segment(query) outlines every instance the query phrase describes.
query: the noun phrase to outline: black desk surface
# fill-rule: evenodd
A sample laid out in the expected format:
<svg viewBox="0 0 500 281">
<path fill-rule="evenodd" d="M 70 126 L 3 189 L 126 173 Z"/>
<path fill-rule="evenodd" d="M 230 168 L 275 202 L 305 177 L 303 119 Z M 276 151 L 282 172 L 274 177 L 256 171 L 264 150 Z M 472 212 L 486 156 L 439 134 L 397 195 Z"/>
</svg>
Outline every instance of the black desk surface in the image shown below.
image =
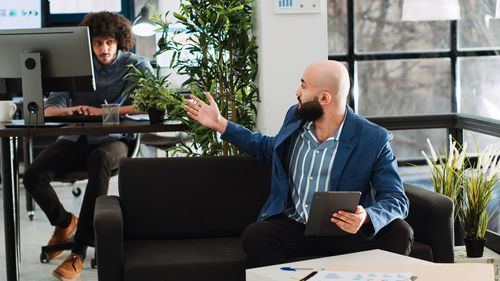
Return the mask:
<svg viewBox="0 0 500 281">
<path fill-rule="evenodd" d="M 175 131 L 186 131 L 186 126 L 180 123 L 176 123 L 167 121 L 163 124 L 151 124 L 147 121 L 138 121 L 122 120 L 119 125 L 105 126 L 98 122 L 86 123 L 71 123 L 62 127 L 39 127 L 17 128 L 6 128 L 4 124 L 0 124 L 0 137 L 16 137 L 39 136 L 50 136 L 71 135 L 94 134 L 126 133 L 162 132 Z"/>
</svg>

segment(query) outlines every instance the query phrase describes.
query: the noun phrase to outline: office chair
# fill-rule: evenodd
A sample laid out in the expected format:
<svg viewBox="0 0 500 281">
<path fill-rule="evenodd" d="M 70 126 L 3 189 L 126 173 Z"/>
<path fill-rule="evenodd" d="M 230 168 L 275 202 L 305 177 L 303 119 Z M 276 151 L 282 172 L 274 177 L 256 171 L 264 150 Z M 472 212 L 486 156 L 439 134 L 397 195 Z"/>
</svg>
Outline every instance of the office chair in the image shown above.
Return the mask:
<svg viewBox="0 0 500 281">
<path fill-rule="evenodd" d="M 175 147 L 179 143 L 192 139 L 183 132 L 178 132 L 173 136 L 168 136 L 160 135 L 153 133 L 145 133 L 141 134 L 141 144 L 153 147 L 157 149 L 164 150 L 166 154 L 165 156 L 169 158 L 168 149 Z"/>
<path fill-rule="evenodd" d="M 87 179 L 88 175 L 86 170 L 82 170 L 66 174 L 61 177 L 55 179 L 52 181 L 64 182 L 68 182 L 72 184 L 73 188 L 72 192 L 75 196 L 81 195 L 81 189 L 75 185 L 76 181 Z M 50 259 L 49 258 L 49 253 L 56 251 L 63 250 L 71 250 L 73 246 L 73 241 L 69 241 L 71 242 L 57 244 L 49 246 L 47 245 L 41 247 L 40 262 L 43 263 L 48 263 Z M 137 136 L 133 143 L 129 144 L 129 149 L 128 158 L 135 158 L 138 153 L 141 141 L 140 133 Z M 91 265 L 93 269 L 97 267 L 96 257 L 91 259 Z M 118 175 L 118 169 L 112 170 L 112 176 Z M 75 188 L 77 189 L 78 195 L 75 194 Z M 88 245 L 93 247 L 95 245 Z"/>
</svg>

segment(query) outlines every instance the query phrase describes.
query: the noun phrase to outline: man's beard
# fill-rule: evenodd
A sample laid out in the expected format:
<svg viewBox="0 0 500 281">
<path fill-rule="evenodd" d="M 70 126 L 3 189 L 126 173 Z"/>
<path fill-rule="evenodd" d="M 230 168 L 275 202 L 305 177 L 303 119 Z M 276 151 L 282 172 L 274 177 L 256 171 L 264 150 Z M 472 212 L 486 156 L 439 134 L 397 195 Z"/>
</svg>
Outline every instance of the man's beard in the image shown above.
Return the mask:
<svg viewBox="0 0 500 281">
<path fill-rule="evenodd" d="M 305 121 L 315 121 L 320 118 L 323 114 L 323 109 L 320 104 L 317 97 L 313 99 L 315 100 L 303 103 L 302 103 L 299 96 L 298 101 L 299 99 L 300 106 L 296 108 L 295 115 L 296 117 Z"/>
</svg>

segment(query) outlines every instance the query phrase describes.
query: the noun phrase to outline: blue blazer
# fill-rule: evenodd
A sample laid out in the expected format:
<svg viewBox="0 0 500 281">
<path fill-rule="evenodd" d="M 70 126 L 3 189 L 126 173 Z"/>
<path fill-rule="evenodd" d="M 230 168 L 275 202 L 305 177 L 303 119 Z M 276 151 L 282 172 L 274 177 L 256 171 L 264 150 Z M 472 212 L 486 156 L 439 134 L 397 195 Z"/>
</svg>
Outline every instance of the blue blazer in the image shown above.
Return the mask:
<svg viewBox="0 0 500 281">
<path fill-rule="evenodd" d="M 372 223 L 373 229 L 363 230 L 363 235 L 368 238 L 372 237 L 382 228 L 396 218 L 405 218 L 408 213 L 409 202 L 404 192 L 401 179 L 397 171 L 397 162 L 390 146 L 392 135 L 385 129 L 354 113 L 351 108 L 347 107 L 347 112 L 340 137 L 336 156 L 333 164 L 329 190 L 334 191 L 362 191 L 360 203 L 366 210 Z M 304 123 L 294 115 L 297 104 L 288 110 L 283 125 L 277 135 L 273 137 L 267 136 L 257 132 L 252 132 L 246 128 L 230 122 L 221 137 L 237 146 L 243 151 L 272 165 L 272 179 L 270 195 L 260 213 L 258 220 L 262 221 L 269 217 L 283 212 L 289 197 L 288 168 L 283 165 L 287 156 L 286 150 L 292 134 L 301 128 Z"/>
</svg>

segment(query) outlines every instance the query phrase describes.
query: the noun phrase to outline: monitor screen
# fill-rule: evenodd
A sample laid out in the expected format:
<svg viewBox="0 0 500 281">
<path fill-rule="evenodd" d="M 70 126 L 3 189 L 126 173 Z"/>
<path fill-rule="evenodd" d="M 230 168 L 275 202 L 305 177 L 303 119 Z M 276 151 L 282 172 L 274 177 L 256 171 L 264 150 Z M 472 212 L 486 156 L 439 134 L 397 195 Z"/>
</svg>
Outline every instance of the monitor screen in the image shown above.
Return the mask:
<svg viewBox="0 0 500 281">
<path fill-rule="evenodd" d="M 42 27 L 42 20 L 41 1 L 37 0 L 0 0 L 0 30 L 7 29 L 35 28 L 39 28 Z"/>
<path fill-rule="evenodd" d="M 33 102 L 32 109 L 36 107 L 37 121 L 43 120 L 43 91 L 93 91 L 95 87 L 93 72 L 93 66 L 89 32 L 87 27 L 59 27 L 56 28 L 22 29 L 14 30 L 0 30 L 0 88 L 0 93 L 22 92 L 23 98 L 23 113 L 26 122 L 26 106 Z M 30 115 L 34 114 L 31 109 Z"/>
</svg>

